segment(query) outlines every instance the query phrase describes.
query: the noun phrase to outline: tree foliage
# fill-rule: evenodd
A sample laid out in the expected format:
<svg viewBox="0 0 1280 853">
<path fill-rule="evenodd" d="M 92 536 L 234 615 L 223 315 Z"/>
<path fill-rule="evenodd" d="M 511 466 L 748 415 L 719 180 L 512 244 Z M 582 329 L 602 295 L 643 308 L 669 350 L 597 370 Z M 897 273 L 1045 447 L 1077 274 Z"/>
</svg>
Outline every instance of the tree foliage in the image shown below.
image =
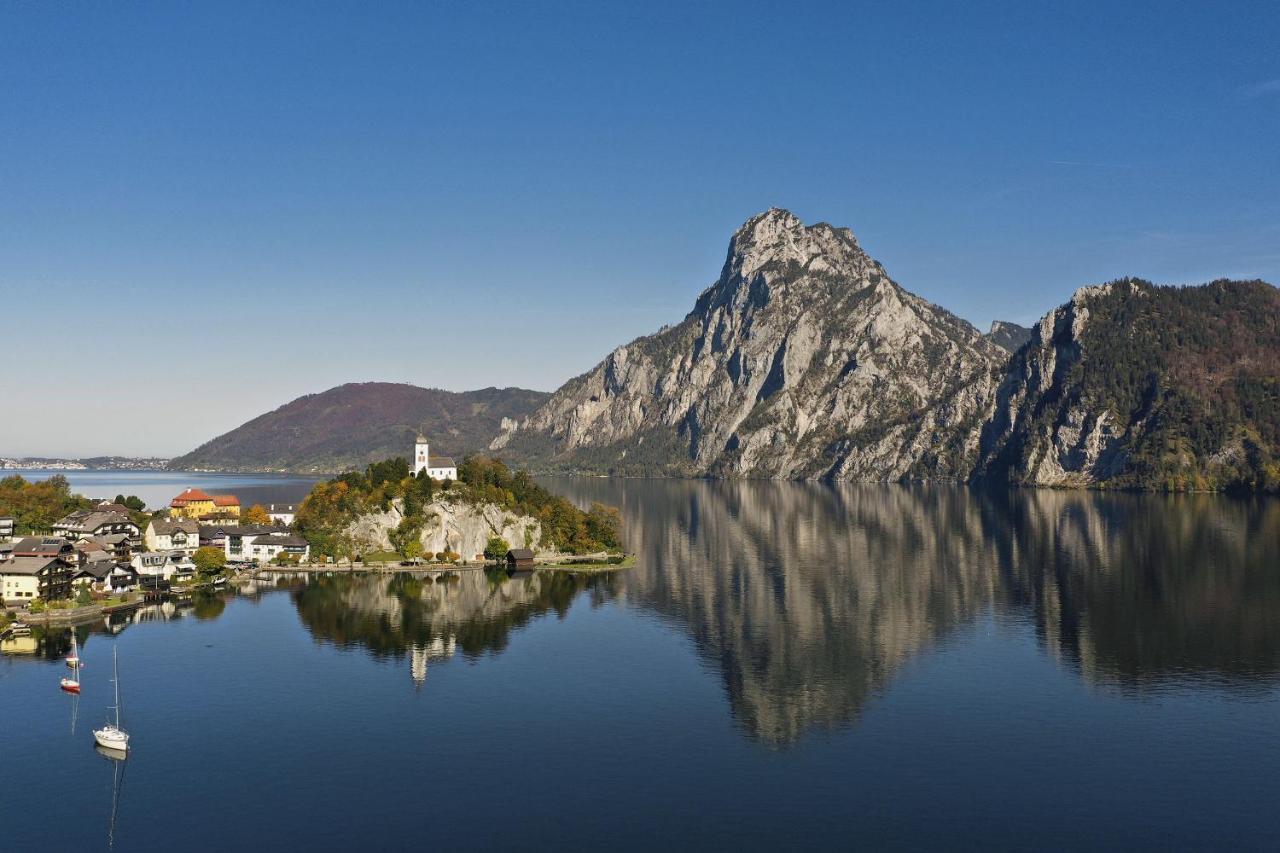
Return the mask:
<svg viewBox="0 0 1280 853">
<path fill-rule="evenodd" d="M 483 552 L 486 559 L 494 560 L 500 560 L 504 559 L 507 553 L 511 548 L 507 540 L 499 536 L 491 536 L 488 541 Z"/>
<path fill-rule="evenodd" d="M 1045 435 L 1068 420 L 1073 409 L 1110 414 L 1124 467 L 1107 481 L 1108 486 L 1175 491 L 1233 489 L 1280 492 L 1280 290 L 1260 281 L 1217 281 L 1201 287 L 1162 287 L 1128 278 L 1088 297 L 1088 319 L 1077 342 L 1070 323 L 1054 331 L 1053 345 L 1064 354 L 1056 368 L 1061 374 L 1048 394 L 1036 400 L 1021 428 L 1025 440 L 1013 446 L 1020 456 L 1009 460 L 1019 471 L 1030 469 L 1037 435 Z M 1038 353 L 1024 349 L 1015 358 L 1015 371 Z"/>
<path fill-rule="evenodd" d="M 543 531 L 542 545 L 576 553 L 621 549 L 620 516 L 616 509 L 597 504 L 586 512 L 538 485 L 526 471 L 513 472 L 501 461 L 480 457 L 469 457 L 459 467 L 459 481 L 434 482 L 427 476 L 413 476 L 405 459 L 395 458 L 372 464 L 361 472 L 348 472 L 316 485 L 297 511 L 296 526 L 318 556 L 351 557 L 359 546 L 345 532 L 357 518 L 364 514 L 389 511 L 394 504 L 400 507 L 405 520 L 389 535 L 393 546 L 400 555 L 411 540 L 419 537 L 436 500 L 477 504 L 490 503 L 520 515 L 537 518 Z"/>
<path fill-rule="evenodd" d="M 211 574 L 215 573 L 224 567 L 226 563 L 225 552 L 221 549 L 207 546 L 198 548 L 192 556 L 192 560 L 197 570 L 202 574 Z"/>
<path fill-rule="evenodd" d="M 241 523 L 252 525 L 269 525 L 272 521 L 266 508 L 260 504 L 254 504 L 245 511 L 241 518 Z"/>
<path fill-rule="evenodd" d="M 0 516 L 12 516 L 15 520 L 15 532 L 20 535 L 46 531 L 57 521 L 71 512 L 91 508 L 92 502 L 80 495 L 72 494 L 67 478 L 59 474 L 41 481 L 30 482 L 17 474 L 0 479 Z"/>
</svg>

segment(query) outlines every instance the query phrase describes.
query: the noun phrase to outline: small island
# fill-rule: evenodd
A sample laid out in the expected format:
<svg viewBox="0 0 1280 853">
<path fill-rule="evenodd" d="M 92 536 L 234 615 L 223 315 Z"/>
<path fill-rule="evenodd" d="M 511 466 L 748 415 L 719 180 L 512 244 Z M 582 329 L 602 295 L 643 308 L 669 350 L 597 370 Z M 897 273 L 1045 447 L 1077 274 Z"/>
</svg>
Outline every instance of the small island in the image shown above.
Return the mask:
<svg viewBox="0 0 1280 853">
<path fill-rule="evenodd" d="M 310 543 L 312 563 L 471 563 L 512 563 L 515 567 L 614 568 L 625 566 L 620 534 L 619 510 L 596 503 L 585 511 L 541 486 L 525 471 L 512 471 L 501 461 L 479 456 L 469 457 L 456 467 L 457 479 L 437 479 L 439 457 L 422 456 L 413 470 L 404 458 L 393 458 L 368 465 L 363 472 L 348 472 L 316 485 L 298 510 L 294 529 Z"/>
</svg>

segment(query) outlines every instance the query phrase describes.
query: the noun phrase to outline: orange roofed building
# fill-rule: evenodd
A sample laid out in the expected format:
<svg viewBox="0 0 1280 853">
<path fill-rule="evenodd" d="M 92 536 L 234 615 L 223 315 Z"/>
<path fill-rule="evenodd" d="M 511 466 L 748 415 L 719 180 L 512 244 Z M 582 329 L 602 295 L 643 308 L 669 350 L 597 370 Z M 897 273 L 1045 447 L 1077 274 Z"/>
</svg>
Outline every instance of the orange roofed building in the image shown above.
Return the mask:
<svg viewBox="0 0 1280 853">
<path fill-rule="evenodd" d="M 188 488 L 171 501 L 169 514 L 172 519 L 183 518 L 197 520 L 208 519 L 222 521 L 240 518 L 240 503 L 237 497 L 230 495 L 210 495 L 197 488 Z"/>
</svg>

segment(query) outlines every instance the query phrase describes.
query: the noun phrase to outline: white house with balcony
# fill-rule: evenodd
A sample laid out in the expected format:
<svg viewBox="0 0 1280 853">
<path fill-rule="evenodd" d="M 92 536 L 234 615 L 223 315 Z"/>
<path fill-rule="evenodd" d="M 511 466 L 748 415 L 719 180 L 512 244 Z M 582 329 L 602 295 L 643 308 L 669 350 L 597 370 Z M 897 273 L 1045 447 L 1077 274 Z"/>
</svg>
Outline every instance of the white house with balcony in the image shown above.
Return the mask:
<svg viewBox="0 0 1280 853">
<path fill-rule="evenodd" d="M 200 526 L 197 521 L 189 519 L 165 520 L 155 519 L 148 523 L 144 536 L 144 543 L 148 551 L 167 553 L 176 556 L 190 556 L 200 545 Z"/>
</svg>

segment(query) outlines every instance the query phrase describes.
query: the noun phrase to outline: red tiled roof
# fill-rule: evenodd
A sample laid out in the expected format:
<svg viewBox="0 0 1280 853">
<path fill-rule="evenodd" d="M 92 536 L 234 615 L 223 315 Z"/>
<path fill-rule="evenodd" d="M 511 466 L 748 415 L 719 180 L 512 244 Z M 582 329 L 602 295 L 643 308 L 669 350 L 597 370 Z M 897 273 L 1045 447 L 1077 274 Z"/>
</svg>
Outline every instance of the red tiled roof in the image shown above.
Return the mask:
<svg viewBox="0 0 1280 853">
<path fill-rule="evenodd" d="M 237 497 L 233 495 L 219 495 L 217 496 L 213 496 L 212 500 L 216 506 L 238 506 L 240 503 Z"/>
<path fill-rule="evenodd" d="M 198 501 L 209 501 L 214 499 L 199 489 L 193 488 L 189 488 L 172 500 L 171 506 L 182 506 L 189 502 Z"/>
</svg>

